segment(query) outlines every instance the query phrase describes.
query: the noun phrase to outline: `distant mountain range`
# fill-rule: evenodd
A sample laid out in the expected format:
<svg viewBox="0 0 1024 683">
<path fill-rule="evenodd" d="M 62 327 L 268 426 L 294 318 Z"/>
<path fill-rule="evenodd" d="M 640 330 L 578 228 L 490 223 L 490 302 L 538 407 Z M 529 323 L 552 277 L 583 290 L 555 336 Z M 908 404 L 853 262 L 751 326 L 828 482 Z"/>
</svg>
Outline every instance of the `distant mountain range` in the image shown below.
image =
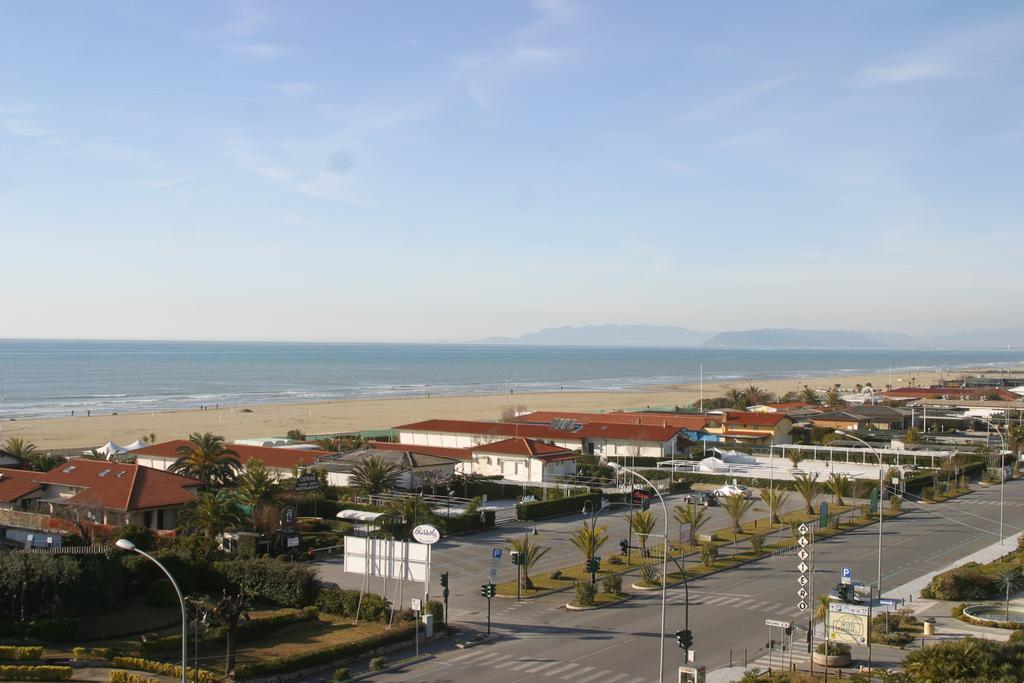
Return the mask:
<svg viewBox="0 0 1024 683">
<path fill-rule="evenodd" d="M 772 328 L 721 332 L 699 331 L 675 326 L 625 325 L 606 324 L 574 327 L 570 326 L 548 328 L 516 337 L 490 337 L 476 343 L 569 346 L 658 346 L 678 347 L 695 346 L 739 348 L 896 349 L 1023 348 L 1024 344 L 1024 327 L 995 330 L 963 330 L 925 335 L 913 335 L 891 332 L 864 332 L 841 330 L 804 330 L 784 328 Z"/>
</svg>

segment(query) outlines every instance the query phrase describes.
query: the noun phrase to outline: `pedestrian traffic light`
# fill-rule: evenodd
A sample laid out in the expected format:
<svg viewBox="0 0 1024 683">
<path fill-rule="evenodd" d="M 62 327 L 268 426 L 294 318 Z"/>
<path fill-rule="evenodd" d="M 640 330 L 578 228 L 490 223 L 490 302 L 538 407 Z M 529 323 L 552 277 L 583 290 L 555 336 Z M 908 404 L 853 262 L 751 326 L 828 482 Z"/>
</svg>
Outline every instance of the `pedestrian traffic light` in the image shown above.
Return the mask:
<svg viewBox="0 0 1024 683">
<path fill-rule="evenodd" d="M 628 555 L 630 547 L 630 543 L 624 539 L 620 541 L 621 554 L 624 556 Z"/>
<path fill-rule="evenodd" d="M 520 563 L 520 553 L 516 551 L 511 551 L 510 554 L 512 564 L 518 566 Z"/>
<path fill-rule="evenodd" d="M 676 632 L 677 645 L 684 650 L 689 650 L 693 644 L 693 640 L 692 631 L 685 629 Z"/>
<path fill-rule="evenodd" d="M 444 572 L 440 574 L 440 584 L 443 588 L 447 588 L 449 584 L 449 576 L 448 572 Z"/>
</svg>

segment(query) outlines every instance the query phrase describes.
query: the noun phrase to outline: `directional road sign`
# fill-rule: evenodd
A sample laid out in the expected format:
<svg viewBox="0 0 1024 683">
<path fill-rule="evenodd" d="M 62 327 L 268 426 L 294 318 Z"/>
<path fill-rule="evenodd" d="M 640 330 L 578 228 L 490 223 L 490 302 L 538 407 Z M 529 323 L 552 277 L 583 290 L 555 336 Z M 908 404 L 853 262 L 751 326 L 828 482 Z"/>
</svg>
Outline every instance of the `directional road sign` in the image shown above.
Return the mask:
<svg viewBox="0 0 1024 683">
<path fill-rule="evenodd" d="M 790 628 L 791 624 L 787 621 L 776 620 L 772 619 L 766 619 L 764 623 L 768 626 L 783 628 L 783 629 Z"/>
</svg>

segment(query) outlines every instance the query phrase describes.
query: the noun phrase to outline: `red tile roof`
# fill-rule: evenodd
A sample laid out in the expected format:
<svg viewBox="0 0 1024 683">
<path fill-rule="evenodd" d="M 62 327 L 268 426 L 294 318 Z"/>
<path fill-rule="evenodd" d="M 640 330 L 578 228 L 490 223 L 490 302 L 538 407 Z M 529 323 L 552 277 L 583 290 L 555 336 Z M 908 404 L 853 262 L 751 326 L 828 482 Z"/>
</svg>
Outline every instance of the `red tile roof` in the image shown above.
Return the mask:
<svg viewBox="0 0 1024 683">
<path fill-rule="evenodd" d="M 565 456 L 569 456 L 564 459 L 575 459 L 576 455 L 573 451 L 557 446 L 530 439 L 519 437 L 482 445 L 467 449 L 475 453 L 503 454 L 542 459 L 560 459 Z"/>
<path fill-rule="evenodd" d="M 572 420 L 581 424 L 601 423 L 606 424 L 636 424 L 650 426 L 672 426 L 692 430 L 698 430 L 703 429 L 711 418 L 701 415 L 649 412 L 622 412 L 600 413 L 553 411 L 537 411 L 516 417 L 516 421 L 522 423 L 543 424 L 550 425 L 553 421 L 561 419 Z"/>
<path fill-rule="evenodd" d="M 779 413 L 747 412 L 743 411 L 729 410 L 724 413 L 726 427 L 729 428 L 735 425 L 749 425 L 774 426 L 785 420 L 792 420 L 786 414 Z"/>
<path fill-rule="evenodd" d="M 884 391 L 883 396 L 889 398 L 919 398 L 938 399 L 947 398 L 953 400 L 980 400 L 983 396 L 991 400 L 1003 400 L 1008 401 L 1021 399 L 1019 395 L 1013 393 L 997 387 L 966 388 L 950 387 L 903 387 Z"/>
<path fill-rule="evenodd" d="M 571 441 L 581 441 L 586 438 L 654 442 L 662 443 L 671 440 L 680 431 L 680 427 L 649 426 L 629 424 L 588 423 L 575 430 L 559 430 L 545 425 L 457 420 L 433 419 L 394 427 L 397 430 L 510 437 L 521 437 L 544 440 Z"/>
<path fill-rule="evenodd" d="M 39 473 L 33 471 L 17 469 L 0 468 L 0 502 L 13 503 L 22 497 L 39 489 L 41 485 L 35 481 Z"/>
<path fill-rule="evenodd" d="M 329 454 L 325 451 L 313 450 L 301 450 L 232 444 L 225 444 L 225 448 L 235 451 L 239 462 L 244 466 L 249 460 L 256 459 L 262 461 L 267 467 L 284 470 L 311 465 L 320 456 Z M 172 440 L 133 451 L 131 455 L 136 457 L 141 455 L 176 460 L 180 457 L 177 453 L 177 449 L 182 446 L 192 446 L 191 442 L 186 440 Z"/>
<path fill-rule="evenodd" d="M 424 455 L 462 460 L 468 460 L 472 459 L 472 453 L 467 449 L 395 443 L 381 442 L 372 441 L 365 443 L 366 447 L 381 450 L 407 452 Z"/>
<path fill-rule="evenodd" d="M 75 459 L 62 464 L 46 473 L 37 473 L 35 480 L 40 483 L 76 487 L 84 490 L 65 500 L 69 502 L 125 511 L 179 505 L 186 503 L 195 498 L 194 493 L 188 489 L 200 486 L 199 481 L 160 470 L 132 464 L 83 459 Z"/>
<path fill-rule="evenodd" d="M 803 401 L 794 401 L 793 402 L 771 403 L 758 404 L 762 406 L 774 408 L 778 410 L 787 410 L 803 408 L 815 407 L 815 404 Z"/>
</svg>

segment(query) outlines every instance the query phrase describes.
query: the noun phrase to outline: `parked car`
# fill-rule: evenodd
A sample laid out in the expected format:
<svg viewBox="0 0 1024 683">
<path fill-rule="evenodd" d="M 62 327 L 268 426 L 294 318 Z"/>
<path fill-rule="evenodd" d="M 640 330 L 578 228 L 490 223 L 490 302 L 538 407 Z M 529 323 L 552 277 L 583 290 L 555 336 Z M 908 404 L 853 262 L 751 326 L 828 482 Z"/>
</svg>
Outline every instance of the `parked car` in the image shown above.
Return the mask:
<svg viewBox="0 0 1024 683">
<path fill-rule="evenodd" d="M 717 506 L 717 498 L 712 492 L 706 491 L 690 491 L 683 498 L 684 503 L 691 504 L 701 505 L 705 507 Z"/>
<path fill-rule="evenodd" d="M 721 487 L 714 492 L 715 496 L 720 498 L 738 494 L 749 498 L 751 495 L 751 491 L 747 487 L 732 483 L 734 484 L 727 484 Z"/>
</svg>

